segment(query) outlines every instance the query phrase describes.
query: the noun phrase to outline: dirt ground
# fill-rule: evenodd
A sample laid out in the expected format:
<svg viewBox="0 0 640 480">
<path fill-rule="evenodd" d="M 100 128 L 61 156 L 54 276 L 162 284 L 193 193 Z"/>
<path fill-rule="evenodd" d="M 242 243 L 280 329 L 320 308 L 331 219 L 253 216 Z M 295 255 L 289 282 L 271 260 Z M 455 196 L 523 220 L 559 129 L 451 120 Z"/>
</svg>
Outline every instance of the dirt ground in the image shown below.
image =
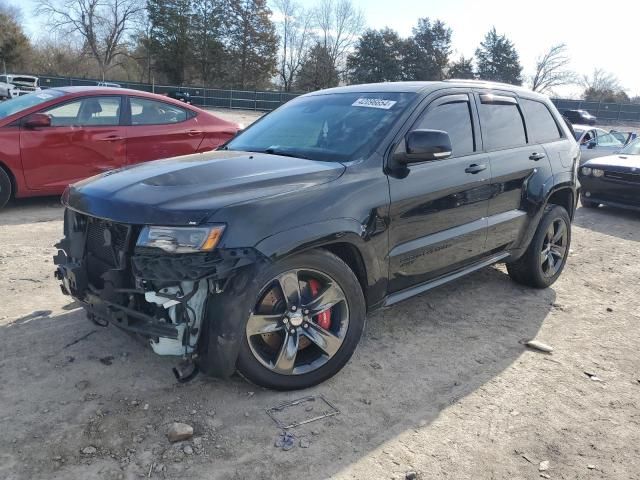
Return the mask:
<svg viewBox="0 0 640 480">
<path fill-rule="evenodd" d="M 574 224 L 572 252 L 565 272 L 553 287 L 539 292 L 511 283 L 503 267 L 490 268 L 370 316 L 364 337 L 353 359 L 339 375 L 319 386 L 302 392 L 282 393 L 262 390 L 237 377 L 227 381 L 198 377 L 190 384 L 176 384 L 171 371 L 175 359 L 156 356 L 140 342 L 113 327 L 100 328 L 87 321 L 81 309 L 61 293 L 53 277 L 52 246 L 62 234 L 62 210 L 54 198 L 15 202 L 0 213 L 0 474 L 1 479 L 304 479 L 404 479 L 412 471 L 421 479 L 640 479 L 640 286 L 640 214 L 607 208 L 578 210 Z M 339 409 L 341 414 L 293 429 L 294 447 L 288 451 L 273 446 L 280 431 L 264 410 L 289 400 L 319 393 Z M 167 428 L 175 420 L 193 425 L 196 435 L 189 441 L 170 445 L 166 437 Z M 528 350 L 520 342 L 535 338 L 554 347 L 551 355 Z"/>
</svg>

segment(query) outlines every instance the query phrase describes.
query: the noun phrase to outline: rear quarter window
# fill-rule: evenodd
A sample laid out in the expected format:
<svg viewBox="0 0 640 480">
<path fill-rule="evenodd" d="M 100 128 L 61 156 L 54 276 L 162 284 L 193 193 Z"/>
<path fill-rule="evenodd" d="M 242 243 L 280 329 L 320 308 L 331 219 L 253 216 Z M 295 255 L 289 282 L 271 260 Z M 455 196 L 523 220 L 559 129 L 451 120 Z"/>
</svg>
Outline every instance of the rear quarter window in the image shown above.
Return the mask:
<svg viewBox="0 0 640 480">
<path fill-rule="evenodd" d="M 554 141 L 562 138 L 559 128 L 551 113 L 545 104 L 540 102 L 526 99 L 520 99 L 520 103 L 523 108 L 524 112 L 530 141 L 541 143 Z"/>
</svg>

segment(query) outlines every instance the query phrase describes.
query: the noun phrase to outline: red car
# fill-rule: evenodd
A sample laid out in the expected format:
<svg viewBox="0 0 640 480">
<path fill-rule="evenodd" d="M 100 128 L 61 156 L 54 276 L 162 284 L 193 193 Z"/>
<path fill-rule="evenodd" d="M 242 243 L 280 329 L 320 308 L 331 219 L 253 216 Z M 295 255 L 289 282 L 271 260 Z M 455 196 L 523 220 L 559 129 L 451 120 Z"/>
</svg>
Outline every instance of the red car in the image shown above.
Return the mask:
<svg viewBox="0 0 640 480">
<path fill-rule="evenodd" d="M 212 150 L 233 137 L 240 128 L 238 124 L 220 119 L 201 109 L 167 97 L 134 90 L 87 87 L 68 87 L 44 90 L 0 103 L 0 209 L 10 198 L 61 194 L 67 185 L 102 172 L 141 162 Z"/>
</svg>

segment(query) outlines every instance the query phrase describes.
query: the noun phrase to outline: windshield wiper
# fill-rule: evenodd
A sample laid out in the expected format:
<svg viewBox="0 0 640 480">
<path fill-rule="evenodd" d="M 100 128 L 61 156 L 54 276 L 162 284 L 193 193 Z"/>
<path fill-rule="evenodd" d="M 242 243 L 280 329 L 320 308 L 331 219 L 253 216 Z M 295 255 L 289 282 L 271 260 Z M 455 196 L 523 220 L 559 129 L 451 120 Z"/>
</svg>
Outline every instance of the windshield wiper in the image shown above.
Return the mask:
<svg viewBox="0 0 640 480">
<path fill-rule="evenodd" d="M 288 157 L 307 159 L 311 159 L 309 157 L 299 154 L 284 150 L 277 149 L 273 148 L 268 148 L 258 153 L 263 153 Z"/>
</svg>

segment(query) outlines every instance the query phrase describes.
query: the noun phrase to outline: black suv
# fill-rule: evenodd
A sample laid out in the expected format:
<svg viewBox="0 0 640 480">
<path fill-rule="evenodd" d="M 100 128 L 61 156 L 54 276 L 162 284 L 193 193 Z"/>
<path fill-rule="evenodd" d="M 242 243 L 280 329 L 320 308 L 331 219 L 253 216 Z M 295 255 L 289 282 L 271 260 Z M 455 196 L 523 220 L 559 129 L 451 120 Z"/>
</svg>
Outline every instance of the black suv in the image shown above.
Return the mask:
<svg viewBox="0 0 640 480">
<path fill-rule="evenodd" d="M 576 196 L 576 171 L 580 150 L 556 109 L 546 97 L 509 85 L 464 81 L 358 85 L 316 92 L 296 98 L 252 125 L 217 151 L 152 162 L 103 174 L 70 186 L 63 196 L 66 231 L 55 260 L 63 291 L 81 301 L 91 319 L 102 325 L 110 323 L 147 337 L 155 353 L 181 356 L 185 359 L 175 372 L 180 380 L 190 376 L 197 367 L 209 374 L 227 377 L 237 370 L 252 382 L 279 390 L 309 387 L 331 377 L 347 363 L 360 338 L 368 311 L 393 304 L 487 266 L 506 261 L 509 274 L 517 282 L 537 288 L 549 287 L 561 274 L 568 255 Z"/>
</svg>

